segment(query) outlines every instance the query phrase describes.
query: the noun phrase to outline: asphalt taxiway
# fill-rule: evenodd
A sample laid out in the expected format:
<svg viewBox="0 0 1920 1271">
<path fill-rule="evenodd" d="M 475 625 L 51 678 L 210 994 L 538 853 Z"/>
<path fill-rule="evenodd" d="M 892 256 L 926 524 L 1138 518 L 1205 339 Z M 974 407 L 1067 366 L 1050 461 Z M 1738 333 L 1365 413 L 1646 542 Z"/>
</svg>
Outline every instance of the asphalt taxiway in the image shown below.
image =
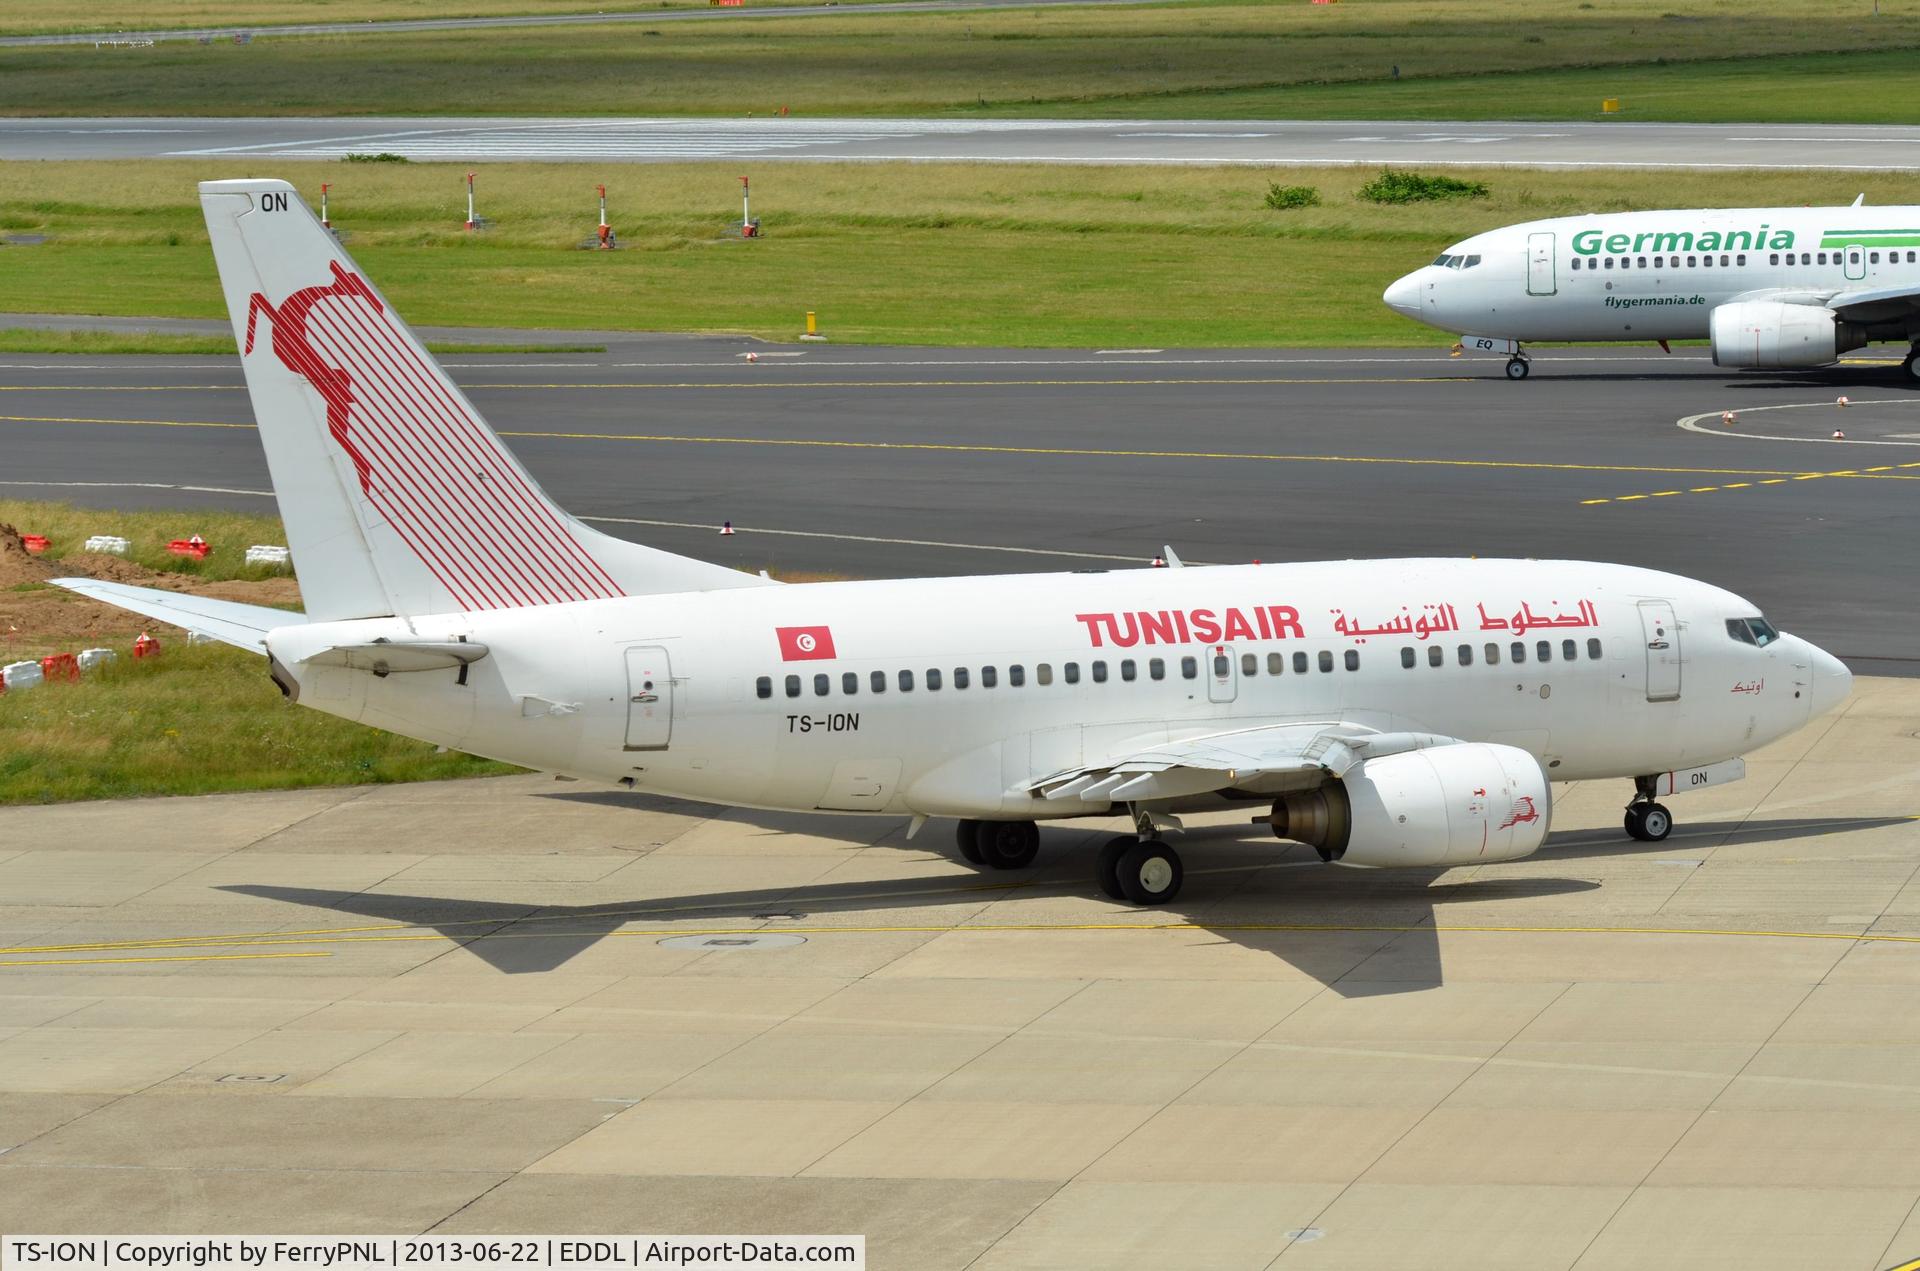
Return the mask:
<svg viewBox="0 0 1920 1271">
<path fill-rule="evenodd" d="M 369 116 L 348 118 L 166 117 L 0 119 L 0 159 L 241 158 L 335 160 L 354 152 L 390 152 L 415 161 L 473 162 L 578 160 L 632 162 L 741 158 L 840 161 L 962 161 L 1062 163 L 1317 165 L 1429 165 L 1644 168 L 1910 170 L 1920 166 L 1920 126 L 1669 124 L 1620 121 L 1535 123 L 1426 121 L 918 119 L 765 117 L 757 118 L 439 117 Z"/>
<path fill-rule="evenodd" d="M 873 1268 L 1426 1268 L 1432 1271 L 1640 1271 L 1652 1267 L 1880 1271 L 1920 1252 L 1920 680 L 1867 678 L 1847 708 L 1751 758 L 1747 780 L 1674 799 L 1678 830 L 1663 844 L 1632 843 L 1618 825 L 1624 782 L 1561 787 L 1548 847 L 1523 863 L 1446 871 L 1342 871 L 1219 816 L 1184 836 L 1188 881 L 1176 907 L 1146 912 L 1103 900 L 1090 879 L 1092 846 L 1113 823 L 1047 829 L 1034 871 L 979 875 L 952 859 L 950 822 L 907 842 L 901 820 L 743 814 L 528 778 L 0 810 L 0 1231 L 864 1232 Z"/>
<path fill-rule="evenodd" d="M 768 345 L 737 339 L 627 337 L 598 355 L 447 356 L 450 371 L 558 501 L 604 530 L 752 570 L 868 576 L 1134 567 L 1168 543 L 1188 562 L 1280 561 L 1420 554 L 1589 558 L 1641 564 L 1709 580 L 1747 595 L 1779 624 L 1846 658 L 1857 672 L 1909 674 L 1920 665 L 1920 403 L 1894 363 L 1861 362 L 1805 376 L 1718 372 L 1700 350 L 1546 350 L 1528 382 L 1508 383 L 1498 360 L 1449 359 L 1443 350 L 976 350 Z M 101 506 L 270 507 L 268 475 L 235 359 L 7 357 L 0 358 L 0 492 Z"/>
</svg>

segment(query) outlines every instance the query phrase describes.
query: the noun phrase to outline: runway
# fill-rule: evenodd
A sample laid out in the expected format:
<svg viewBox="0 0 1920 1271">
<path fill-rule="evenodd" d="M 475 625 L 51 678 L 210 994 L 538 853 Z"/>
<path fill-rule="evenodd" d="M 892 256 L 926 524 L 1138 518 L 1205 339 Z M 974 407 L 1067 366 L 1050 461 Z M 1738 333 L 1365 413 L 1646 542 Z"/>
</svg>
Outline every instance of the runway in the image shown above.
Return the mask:
<svg viewBox="0 0 1920 1271">
<path fill-rule="evenodd" d="M 742 340 L 632 337 L 601 355 L 447 356 L 448 369 L 562 505 L 607 531 L 740 568 L 863 577 L 1127 567 L 1144 563 L 1165 543 L 1190 562 L 1280 561 L 1426 554 L 1592 558 L 1672 570 L 1733 588 L 1787 628 L 1846 658 L 1858 673 L 1920 672 L 1920 560 L 1902 546 L 1920 541 L 1920 400 L 1889 361 L 1796 376 L 1717 372 L 1700 350 L 1546 350 L 1526 383 L 1505 381 L 1500 360 L 1449 359 L 1442 350 L 962 350 L 817 346 L 782 348 Z M 237 361 L 218 358 L 8 357 L 0 358 L 0 493 L 97 505 L 270 508 L 269 481 Z"/>
<path fill-rule="evenodd" d="M 1343 871 L 1257 835 L 1241 816 L 1194 817 L 1180 902 L 1151 912 L 1104 901 L 1090 878 L 1092 847 L 1117 821 L 1047 828 L 1034 870 L 980 875 L 952 859 L 949 821 L 907 842 L 900 819 L 755 815 L 529 778 L 0 809 L 0 1229 L 12 1232 L 765 1232 L 865 1234 L 872 1268 L 1348 1269 L 1413 1266 L 1441 1271 L 1615 1271 L 1723 1265 L 1753 1271 L 1884 1271 L 1920 1250 L 1920 740 L 1920 680 L 1862 679 L 1845 711 L 1751 757 L 1746 781 L 1676 797 L 1674 837 L 1640 845 L 1620 833 L 1621 782 L 1557 788 L 1554 835 L 1529 861 L 1450 871 Z"/>
<path fill-rule="evenodd" d="M 422 162 L 554 161 L 635 162 L 741 158 L 835 161 L 969 161 L 1055 163 L 1342 165 L 1408 164 L 1470 166 L 1883 170 L 1920 169 L 1920 127 L 1846 125 L 1313 121 L 703 118 L 137 118 L 0 118 L 0 159 L 253 158 L 335 160 L 355 152 L 391 152 Z"/>
</svg>

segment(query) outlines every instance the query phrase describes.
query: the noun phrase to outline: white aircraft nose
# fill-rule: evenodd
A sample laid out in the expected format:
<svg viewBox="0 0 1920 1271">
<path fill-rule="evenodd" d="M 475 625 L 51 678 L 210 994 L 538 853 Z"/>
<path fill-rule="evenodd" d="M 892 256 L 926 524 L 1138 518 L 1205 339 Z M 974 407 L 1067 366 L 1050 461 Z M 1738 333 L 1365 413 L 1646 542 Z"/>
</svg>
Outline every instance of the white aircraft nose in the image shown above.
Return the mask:
<svg viewBox="0 0 1920 1271">
<path fill-rule="evenodd" d="M 1406 316 L 1417 318 L 1421 316 L 1420 285 L 1415 274 L 1409 274 L 1393 282 L 1383 293 L 1383 301 L 1388 307 Z"/>
<path fill-rule="evenodd" d="M 1844 702 L 1850 694 L 1853 680 L 1851 673 L 1839 659 L 1817 647 L 1809 646 L 1812 665 L 1811 700 L 1810 717 L 1817 717 L 1834 709 Z"/>
</svg>

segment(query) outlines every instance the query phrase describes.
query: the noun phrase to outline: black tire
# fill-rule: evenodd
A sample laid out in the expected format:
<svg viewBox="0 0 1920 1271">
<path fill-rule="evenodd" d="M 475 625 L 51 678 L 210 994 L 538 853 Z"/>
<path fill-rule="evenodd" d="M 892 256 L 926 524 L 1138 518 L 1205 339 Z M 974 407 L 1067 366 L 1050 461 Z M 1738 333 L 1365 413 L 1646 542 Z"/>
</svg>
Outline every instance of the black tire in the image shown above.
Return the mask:
<svg viewBox="0 0 1920 1271">
<path fill-rule="evenodd" d="M 1641 818 L 1642 837 L 1645 841 L 1658 842 L 1665 840 L 1672 831 L 1673 823 L 1669 810 L 1657 803 L 1642 805 Z"/>
<path fill-rule="evenodd" d="M 1920 355 L 1910 353 L 1903 362 L 1902 367 L 1905 379 L 1910 383 L 1920 383 Z"/>
<path fill-rule="evenodd" d="M 1642 823 L 1641 810 L 1644 805 L 1634 804 L 1627 808 L 1624 818 L 1624 829 L 1629 836 L 1638 841 L 1647 841 L 1647 836 Z"/>
<path fill-rule="evenodd" d="M 963 859 L 975 865 L 985 865 L 985 860 L 977 841 L 977 833 L 980 823 L 974 820 L 964 819 L 958 822 L 956 832 L 956 841 Z"/>
<path fill-rule="evenodd" d="M 1122 855 L 1117 867 L 1119 881 L 1127 899 L 1139 905 L 1155 905 L 1168 903 L 1178 895 L 1183 881 L 1183 867 L 1178 853 L 1163 841 L 1148 838 L 1137 842 Z"/>
<path fill-rule="evenodd" d="M 1132 836 L 1119 836 L 1111 839 L 1102 846 L 1096 860 L 1096 877 L 1101 890 L 1108 897 L 1115 900 L 1129 899 L 1120 881 L 1119 865 L 1122 858 L 1139 840 Z"/>
<path fill-rule="evenodd" d="M 1530 371 L 1530 366 L 1527 360 L 1519 357 L 1513 357 L 1506 365 L 1506 375 L 1508 379 L 1517 381 L 1526 379 Z"/>
<path fill-rule="evenodd" d="M 1034 861 L 1039 845 L 1038 825 L 1030 821 L 1009 822 L 983 821 L 978 823 L 975 840 L 985 863 L 995 869 L 1009 870 L 1025 868 Z"/>
</svg>

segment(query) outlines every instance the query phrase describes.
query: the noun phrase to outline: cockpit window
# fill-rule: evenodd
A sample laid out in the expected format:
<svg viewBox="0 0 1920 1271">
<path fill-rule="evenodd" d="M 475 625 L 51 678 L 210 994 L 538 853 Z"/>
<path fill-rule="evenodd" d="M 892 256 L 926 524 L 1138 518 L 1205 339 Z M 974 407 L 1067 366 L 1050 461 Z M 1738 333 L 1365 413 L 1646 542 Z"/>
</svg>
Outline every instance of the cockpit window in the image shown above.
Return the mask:
<svg viewBox="0 0 1920 1271">
<path fill-rule="evenodd" d="M 1432 262 L 1434 266 L 1449 268 L 1457 270 L 1471 268 L 1479 264 L 1481 260 L 1480 255 L 1450 254 L 1442 254 Z"/>
<path fill-rule="evenodd" d="M 1467 255 L 1461 268 L 1472 268 L 1478 265 L 1481 261 L 1481 255 Z"/>
<path fill-rule="evenodd" d="M 1437 267 L 1446 267 L 1450 266 L 1454 258 L 1451 254 L 1443 254 L 1435 258 L 1432 264 Z"/>
<path fill-rule="evenodd" d="M 1765 647 L 1779 639 L 1779 631 L 1763 617 L 1754 617 L 1727 619 L 1726 626 L 1729 636 L 1739 642 Z"/>
</svg>

